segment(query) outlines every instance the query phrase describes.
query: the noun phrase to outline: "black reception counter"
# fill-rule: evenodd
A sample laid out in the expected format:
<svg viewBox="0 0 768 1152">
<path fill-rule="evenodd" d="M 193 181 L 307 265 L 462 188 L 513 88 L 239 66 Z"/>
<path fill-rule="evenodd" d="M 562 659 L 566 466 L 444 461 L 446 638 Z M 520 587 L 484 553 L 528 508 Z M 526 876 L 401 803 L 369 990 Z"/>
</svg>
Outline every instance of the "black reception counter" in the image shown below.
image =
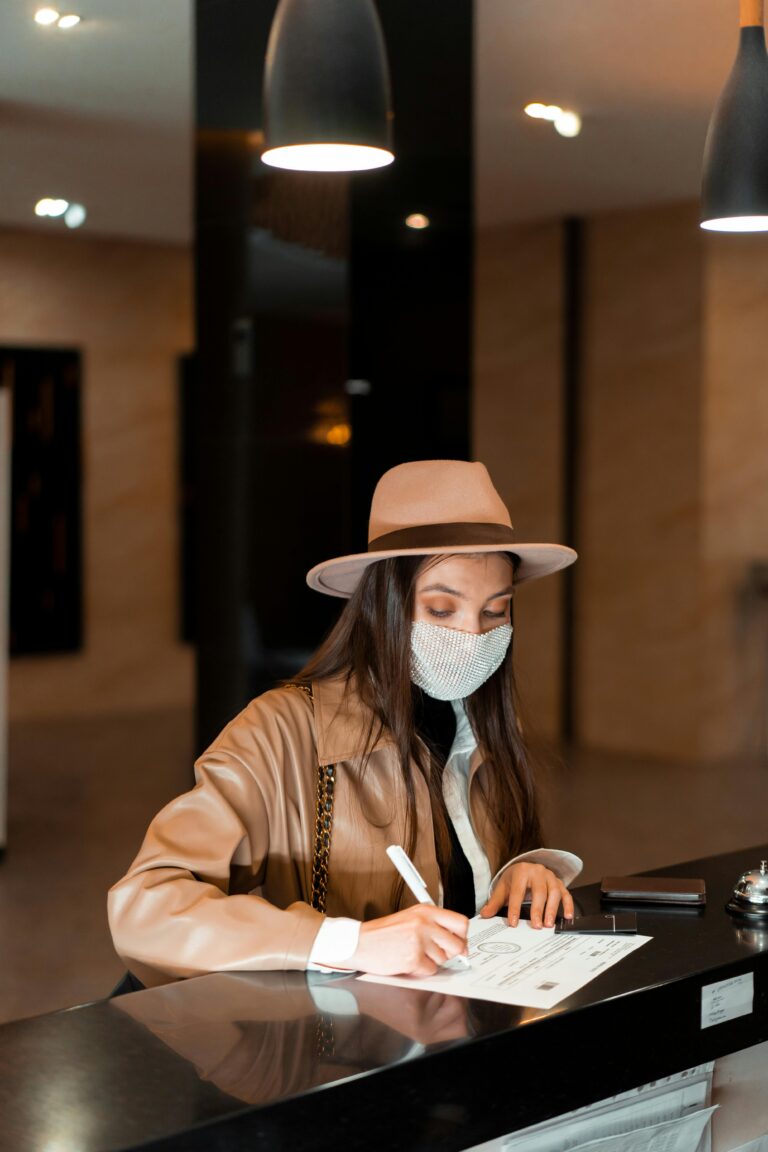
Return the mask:
<svg viewBox="0 0 768 1152">
<path fill-rule="evenodd" d="M 709 897 L 706 909 L 638 911 L 638 929 L 654 939 L 552 1010 L 523 1009 L 428 992 L 297 973 L 216 974 L 0 1026 L 0 1149 L 19 1152 L 113 1152 L 130 1148 L 218 1152 L 243 1149 L 388 1149 L 462 1149 L 635 1086 L 768 1040 L 768 931 L 736 924 L 723 908 L 739 874 L 768 856 L 768 845 L 659 870 L 665 874 L 705 877 Z M 753 972 L 754 1002 L 750 1013 L 702 1029 L 702 987 Z M 600 910 L 595 885 L 574 890 L 583 914 Z"/>
</svg>

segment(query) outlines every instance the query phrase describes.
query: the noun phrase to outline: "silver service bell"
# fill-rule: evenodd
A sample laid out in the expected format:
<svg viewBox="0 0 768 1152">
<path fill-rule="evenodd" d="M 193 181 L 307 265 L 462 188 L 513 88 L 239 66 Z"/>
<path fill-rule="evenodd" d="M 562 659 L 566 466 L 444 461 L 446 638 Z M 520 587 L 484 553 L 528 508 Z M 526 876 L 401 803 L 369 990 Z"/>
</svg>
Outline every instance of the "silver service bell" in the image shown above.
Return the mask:
<svg viewBox="0 0 768 1152">
<path fill-rule="evenodd" d="M 768 861 L 762 860 L 759 868 L 744 872 L 738 881 L 726 908 L 730 913 L 752 920 L 768 920 Z"/>
</svg>

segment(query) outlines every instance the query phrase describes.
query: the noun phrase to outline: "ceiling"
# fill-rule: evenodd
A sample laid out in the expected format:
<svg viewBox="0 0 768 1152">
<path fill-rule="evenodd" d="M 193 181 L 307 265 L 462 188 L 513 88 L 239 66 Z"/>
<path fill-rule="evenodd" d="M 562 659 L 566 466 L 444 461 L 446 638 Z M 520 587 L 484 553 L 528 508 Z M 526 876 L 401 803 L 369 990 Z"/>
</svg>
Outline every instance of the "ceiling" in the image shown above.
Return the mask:
<svg viewBox="0 0 768 1152">
<path fill-rule="evenodd" d="M 698 197 L 704 141 L 711 111 L 732 65 L 738 41 L 738 0 L 476 0 L 476 183 L 478 220 L 484 226 L 506 221 L 578 214 Z M 521 110 L 527 102 L 536 100 L 574 109 L 584 117 L 581 135 L 573 140 L 559 137 L 548 123 L 529 119 Z"/>
<path fill-rule="evenodd" d="M 89 214 L 81 232 L 188 243 L 191 235 L 192 61 L 191 0 L 73 0 L 65 6 L 63 0 L 3 0 L 0 11 L 0 225 L 67 230 L 62 220 L 37 220 L 32 211 L 37 200 L 46 195 L 83 203 Z M 82 15 L 82 24 L 68 32 L 34 24 L 33 13 L 45 3 Z"/>
<path fill-rule="evenodd" d="M 480 225 L 589 212 L 696 197 L 708 117 L 733 60 L 737 39 L 737 0 L 476 0 L 476 160 L 477 210 Z M 31 209 L 40 196 L 59 196 L 85 204 L 89 216 L 81 232 L 184 243 L 191 237 L 192 73 L 192 0 L 72 0 L 83 24 L 68 32 L 37 26 L 31 17 L 39 4 L 28 0 L 8 0 L 0 5 L 0 154 L 4 158 L 0 189 L 0 226 L 64 229 L 62 221 L 36 220 Z M 557 103 L 582 113 L 583 131 L 577 139 L 561 139 L 546 122 L 529 120 L 521 110 L 530 99 Z"/>
</svg>

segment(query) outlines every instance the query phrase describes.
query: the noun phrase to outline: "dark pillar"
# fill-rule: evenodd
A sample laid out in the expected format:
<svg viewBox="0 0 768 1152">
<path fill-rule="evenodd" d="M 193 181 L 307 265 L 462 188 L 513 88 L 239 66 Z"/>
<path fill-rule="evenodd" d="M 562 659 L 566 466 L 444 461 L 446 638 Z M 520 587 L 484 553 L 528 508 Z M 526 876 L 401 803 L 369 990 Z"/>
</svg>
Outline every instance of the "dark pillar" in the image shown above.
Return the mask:
<svg viewBox="0 0 768 1152">
<path fill-rule="evenodd" d="M 365 548 L 367 516 L 373 484 L 385 467 L 407 459 L 468 456 L 472 308 L 472 6 L 470 0 L 382 0 L 379 6 L 390 62 L 395 112 L 395 165 L 355 177 L 278 172 L 259 163 L 263 59 L 275 4 L 270 0 L 196 0 L 197 151 L 196 188 L 198 403 L 196 472 L 198 700 L 198 745 L 202 747 L 251 696 L 296 670 L 335 618 L 342 602 L 307 590 L 305 571 L 323 558 Z M 418 234 L 405 228 L 404 217 L 415 210 L 431 216 L 432 228 Z"/>
</svg>

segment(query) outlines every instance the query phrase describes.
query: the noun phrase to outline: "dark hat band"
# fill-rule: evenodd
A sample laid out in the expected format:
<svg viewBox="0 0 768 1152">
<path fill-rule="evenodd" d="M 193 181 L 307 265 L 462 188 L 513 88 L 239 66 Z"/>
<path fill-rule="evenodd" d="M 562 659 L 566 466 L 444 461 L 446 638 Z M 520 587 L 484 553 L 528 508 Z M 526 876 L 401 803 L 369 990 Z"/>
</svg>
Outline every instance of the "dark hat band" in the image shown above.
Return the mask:
<svg viewBox="0 0 768 1152">
<path fill-rule="evenodd" d="M 509 526 L 501 524 L 470 522 L 449 523 L 419 525 L 389 532 L 368 542 L 368 552 L 405 549 L 412 550 L 457 546 L 462 547 L 473 545 L 513 545 L 513 530 Z"/>
</svg>

